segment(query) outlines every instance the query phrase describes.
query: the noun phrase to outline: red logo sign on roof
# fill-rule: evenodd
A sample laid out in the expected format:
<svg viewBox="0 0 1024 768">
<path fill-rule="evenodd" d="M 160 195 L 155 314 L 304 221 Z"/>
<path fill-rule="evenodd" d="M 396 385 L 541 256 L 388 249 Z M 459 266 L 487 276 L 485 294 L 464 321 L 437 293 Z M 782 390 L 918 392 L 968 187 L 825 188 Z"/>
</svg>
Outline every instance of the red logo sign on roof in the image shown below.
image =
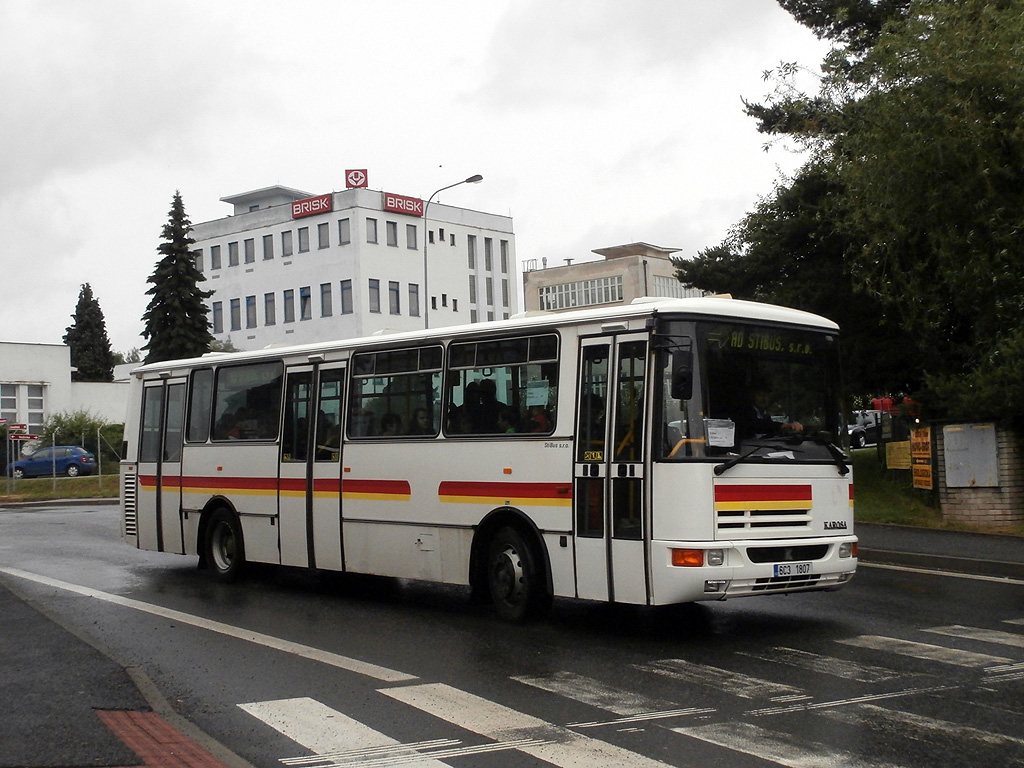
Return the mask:
<svg viewBox="0 0 1024 768">
<path fill-rule="evenodd" d="M 327 193 L 318 196 L 295 201 L 291 203 L 292 218 L 294 219 L 331 211 L 333 208 L 333 193 Z"/>
</svg>

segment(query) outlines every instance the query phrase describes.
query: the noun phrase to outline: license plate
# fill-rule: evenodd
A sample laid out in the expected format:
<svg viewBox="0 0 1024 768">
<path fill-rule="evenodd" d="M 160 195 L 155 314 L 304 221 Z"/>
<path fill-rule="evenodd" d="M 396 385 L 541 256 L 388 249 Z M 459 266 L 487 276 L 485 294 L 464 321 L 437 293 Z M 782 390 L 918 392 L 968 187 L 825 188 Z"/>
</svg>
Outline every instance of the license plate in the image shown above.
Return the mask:
<svg viewBox="0 0 1024 768">
<path fill-rule="evenodd" d="M 812 563 L 785 563 L 774 565 L 774 575 L 777 577 L 782 577 L 799 576 L 811 574 L 812 570 Z"/>
</svg>

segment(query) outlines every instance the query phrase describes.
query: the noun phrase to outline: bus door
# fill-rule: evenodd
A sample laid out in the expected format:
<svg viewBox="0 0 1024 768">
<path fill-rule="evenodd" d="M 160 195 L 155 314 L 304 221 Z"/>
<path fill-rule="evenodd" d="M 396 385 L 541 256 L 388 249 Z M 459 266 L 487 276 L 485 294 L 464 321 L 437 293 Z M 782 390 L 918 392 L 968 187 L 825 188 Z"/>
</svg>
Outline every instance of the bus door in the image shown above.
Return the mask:
<svg viewBox="0 0 1024 768">
<path fill-rule="evenodd" d="M 340 470 L 342 394 L 345 370 L 343 365 L 322 366 L 312 364 L 289 368 L 287 374 L 279 482 L 279 542 L 282 564 L 342 570 L 344 565 L 342 556 Z"/>
<path fill-rule="evenodd" d="M 142 548 L 181 554 L 185 552 L 181 499 L 181 463 L 186 384 L 185 379 L 162 379 L 145 386 L 143 394 L 142 432 L 140 441 L 138 473 L 140 488 L 138 495 L 139 544 Z"/>
<path fill-rule="evenodd" d="M 586 339 L 581 343 L 578 408 L 574 465 L 574 539 L 578 595 L 582 598 L 644 604 L 648 602 L 645 551 L 646 532 L 644 514 L 644 423 L 648 334 L 629 334 L 620 336 Z"/>
</svg>

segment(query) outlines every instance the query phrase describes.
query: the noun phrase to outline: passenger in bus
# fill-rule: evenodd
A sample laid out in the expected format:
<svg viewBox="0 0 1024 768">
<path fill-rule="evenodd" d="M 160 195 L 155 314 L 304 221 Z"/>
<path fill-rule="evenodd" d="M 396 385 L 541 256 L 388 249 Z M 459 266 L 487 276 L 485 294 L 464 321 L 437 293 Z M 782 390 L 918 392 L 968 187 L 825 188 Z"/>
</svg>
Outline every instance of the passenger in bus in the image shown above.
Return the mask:
<svg viewBox="0 0 1024 768">
<path fill-rule="evenodd" d="M 529 431 L 533 433 L 544 434 L 551 432 L 551 422 L 548 410 L 540 406 L 532 406 L 529 415 Z"/>
<path fill-rule="evenodd" d="M 382 417 L 381 422 L 381 436 L 395 436 L 402 434 L 401 429 L 401 418 L 398 414 L 389 412 Z"/>
<path fill-rule="evenodd" d="M 432 422 L 430 411 L 426 408 L 421 407 L 415 409 L 410 427 L 410 434 L 415 435 L 433 435 L 435 431 Z"/>
<path fill-rule="evenodd" d="M 493 379 L 484 379 L 479 382 L 478 399 L 476 406 L 471 412 L 472 429 L 475 434 L 488 434 L 503 431 L 499 429 L 498 420 L 500 410 L 507 407 L 506 404 L 497 399 L 497 385 Z"/>
<path fill-rule="evenodd" d="M 499 410 L 497 420 L 498 431 L 504 434 L 514 433 L 517 431 L 516 424 L 517 419 L 511 408 L 506 406 Z"/>
<path fill-rule="evenodd" d="M 350 435 L 356 437 L 364 437 L 376 434 L 376 415 L 370 408 L 365 408 L 353 413 L 352 422 L 350 426 Z"/>
</svg>

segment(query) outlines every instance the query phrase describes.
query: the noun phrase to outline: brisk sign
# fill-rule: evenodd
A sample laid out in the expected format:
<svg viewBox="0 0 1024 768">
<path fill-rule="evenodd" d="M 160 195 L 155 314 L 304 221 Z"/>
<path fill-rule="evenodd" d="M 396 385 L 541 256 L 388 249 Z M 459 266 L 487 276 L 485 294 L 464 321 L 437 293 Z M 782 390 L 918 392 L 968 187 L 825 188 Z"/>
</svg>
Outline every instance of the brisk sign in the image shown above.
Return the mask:
<svg viewBox="0 0 1024 768">
<path fill-rule="evenodd" d="M 326 212 L 333 210 L 333 193 L 328 193 L 318 196 L 295 201 L 291 203 L 292 218 L 295 219 Z"/>
<path fill-rule="evenodd" d="M 385 211 L 400 213 L 416 216 L 423 216 L 424 210 L 424 204 L 422 199 L 404 196 L 392 193 L 383 192 L 383 207 Z"/>
</svg>

